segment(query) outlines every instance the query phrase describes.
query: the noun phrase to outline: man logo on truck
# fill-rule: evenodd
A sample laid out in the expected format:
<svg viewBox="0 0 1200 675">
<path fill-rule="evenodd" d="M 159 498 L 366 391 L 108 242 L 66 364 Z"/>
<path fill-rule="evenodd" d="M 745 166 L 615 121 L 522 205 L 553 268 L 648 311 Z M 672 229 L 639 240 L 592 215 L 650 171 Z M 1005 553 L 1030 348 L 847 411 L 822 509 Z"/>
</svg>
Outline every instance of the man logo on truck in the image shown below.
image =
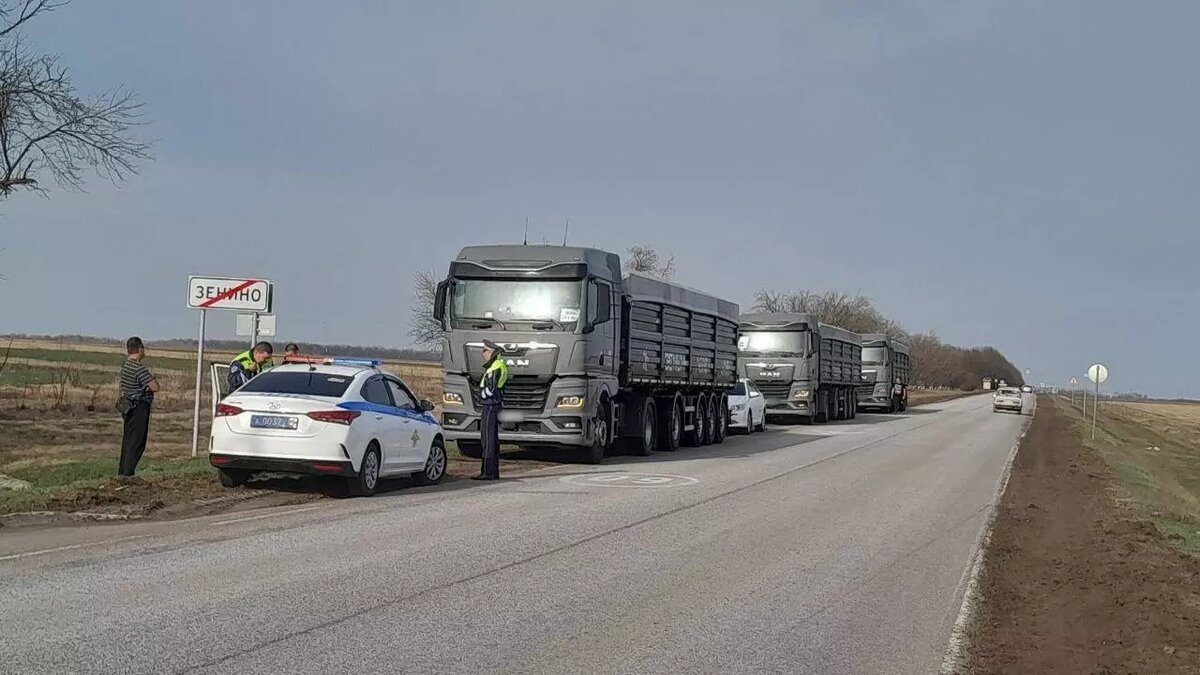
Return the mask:
<svg viewBox="0 0 1200 675">
<path fill-rule="evenodd" d="M 530 361 L 527 359 L 506 359 L 505 361 L 508 366 L 521 367 L 527 367 L 530 365 Z"/>
</svg>

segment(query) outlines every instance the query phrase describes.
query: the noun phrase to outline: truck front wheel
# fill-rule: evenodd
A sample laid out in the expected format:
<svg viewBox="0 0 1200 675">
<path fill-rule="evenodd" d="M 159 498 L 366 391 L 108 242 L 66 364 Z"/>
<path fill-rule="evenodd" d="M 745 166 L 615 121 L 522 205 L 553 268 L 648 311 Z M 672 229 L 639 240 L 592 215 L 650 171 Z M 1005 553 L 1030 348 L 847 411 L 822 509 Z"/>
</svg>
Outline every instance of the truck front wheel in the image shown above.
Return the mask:
<svg viewBox="0 0 1200 675">
<path fill-rule="evenodd" d="M 473 459 L 480 459 L 482 456 L 482 446 L 481 442 L 475 441 L 465 441 L 461 440 L 456 443 L 460 454 L 465 457 Z"/>
</svg>

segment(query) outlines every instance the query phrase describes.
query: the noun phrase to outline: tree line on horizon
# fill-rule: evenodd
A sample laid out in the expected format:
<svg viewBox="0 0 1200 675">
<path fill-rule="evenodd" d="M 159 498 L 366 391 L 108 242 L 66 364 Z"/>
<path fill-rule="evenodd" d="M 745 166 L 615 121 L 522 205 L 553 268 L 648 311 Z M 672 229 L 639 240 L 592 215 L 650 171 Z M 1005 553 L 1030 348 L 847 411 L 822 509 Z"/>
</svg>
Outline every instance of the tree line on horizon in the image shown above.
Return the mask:
<svg viewBox="0 0 1200 675">
<path fill-rule="evenodd" d="M 809 290 L 778 291 L 763 289 L 755 294 L 751 307 L 754 312 L 790 312 L 815 314 L 821 321 L 858 333 L 882 333 L 908 344 L 914 365 L 913 380 L 919 386 L 968 390 L 980 388 L 984 377 L 1002 379 L 1013 385 L 1023 384 L 1021 373 L 997 348 L 990 346 L 966 348 L 945 343 L 934 332 L 914 333 L 904 328 L 901 323 L 883 314 L 868 296 L 837 291 L 816 292 Z M 418 346 L 436 346 L 442 335 L 441 325 L 432 315 L 439 276 L 429 269 L 414 274 L 414 292 L 409 335 Z M 676 270 L 674 257 L 662 257 L 652 246 L 629 246 L 624 261 L 625 272 L 635 272 L 665 279 L 672 278 Z"/>
</svg>

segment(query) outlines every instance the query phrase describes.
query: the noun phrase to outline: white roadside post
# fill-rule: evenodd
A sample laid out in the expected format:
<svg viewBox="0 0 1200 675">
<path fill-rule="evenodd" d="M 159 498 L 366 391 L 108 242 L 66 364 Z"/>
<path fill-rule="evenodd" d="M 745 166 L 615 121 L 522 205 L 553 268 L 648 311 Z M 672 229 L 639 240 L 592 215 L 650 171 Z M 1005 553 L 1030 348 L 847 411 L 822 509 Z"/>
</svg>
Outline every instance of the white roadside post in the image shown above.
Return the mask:
<svg viewBox="0 0 1200 675">
<path fill-rule="evenodd" d="M 1108 369 L 1102 364 L 1097 363 L 1089 367 L 1088 372 L 1088 377 L 1095 385 L 1093 404 L 1093 411 L 1091 431 L 1091 438 L 1095 440 L 1095 435 L 1098 412 L 1098 404 L 1100 385 L 1105 382 L 1108 376 Z M 1084 411 L 1086 417 L 1086 405 Z"/>
<path fill-rule="evenodd" d="M 273 285 L 270 281 L 251 278 L 204 277 L 192 275 L 188 279 L 187 308 L 200 310 L 201 316 L 198 346 L 191 456 L 196 457 L 198 450 L 199 423 L 203 372 L 203 357 L 207 310 L 218 310 L 250 311 L 256 314 L 270 312 L 273 304 Z"/>
</svg>

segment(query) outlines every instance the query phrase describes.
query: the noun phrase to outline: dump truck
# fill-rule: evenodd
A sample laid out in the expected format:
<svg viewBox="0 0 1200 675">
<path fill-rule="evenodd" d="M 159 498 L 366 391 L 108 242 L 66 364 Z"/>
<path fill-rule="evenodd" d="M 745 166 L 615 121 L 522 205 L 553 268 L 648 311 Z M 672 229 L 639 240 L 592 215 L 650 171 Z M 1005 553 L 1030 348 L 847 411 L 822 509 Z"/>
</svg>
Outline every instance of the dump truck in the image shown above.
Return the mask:
<svg viewBox="0 0 1200 675">
<path fill-rule="evenodd" d="M 908 408 L 908 388 L 911 377 L 911 360 L 907 345 L 884 334 L 862 334 L 862 362 L 861 381 L 857 390 L 858 409 L 877 410 L 888 413 L 902 412 Z"/>
<path fill-rule="evenodd" d="M 740 320 L 738 367 L 741 375 L 753 381 L 766 399 L 768 417 L 789 418 L 808 423 L 852 419 L 856 416 L 857 404 L 856 389 L 861 382 L 862 352 L 860 335 L 850 331 L 820 322 L 816 315 L 797 313 L 757 313 L 741 315 Z"/>
<path fill-rule="evenodd" d="M 509 369 L 499 433 L 501 444 L 554 449 L 596 464 L 615 449 L 639 455 L 724 442 L 729 424 L 727 393 L 737 382 L 738 305 L 681 285 L 636 274 L 623 274 L 619 255 L 592 248 L 537 245 L 468 246 L 450 263 L 448 277 L 437 286 L 434 313 L 443 330 L 443 426 L 446 438 L 456 441 L 462 454 L 474 458 L 481 454 L 479 380 L 484 367 L 482 352 L 485 339 L 499 345 Z"/>
</svg>

